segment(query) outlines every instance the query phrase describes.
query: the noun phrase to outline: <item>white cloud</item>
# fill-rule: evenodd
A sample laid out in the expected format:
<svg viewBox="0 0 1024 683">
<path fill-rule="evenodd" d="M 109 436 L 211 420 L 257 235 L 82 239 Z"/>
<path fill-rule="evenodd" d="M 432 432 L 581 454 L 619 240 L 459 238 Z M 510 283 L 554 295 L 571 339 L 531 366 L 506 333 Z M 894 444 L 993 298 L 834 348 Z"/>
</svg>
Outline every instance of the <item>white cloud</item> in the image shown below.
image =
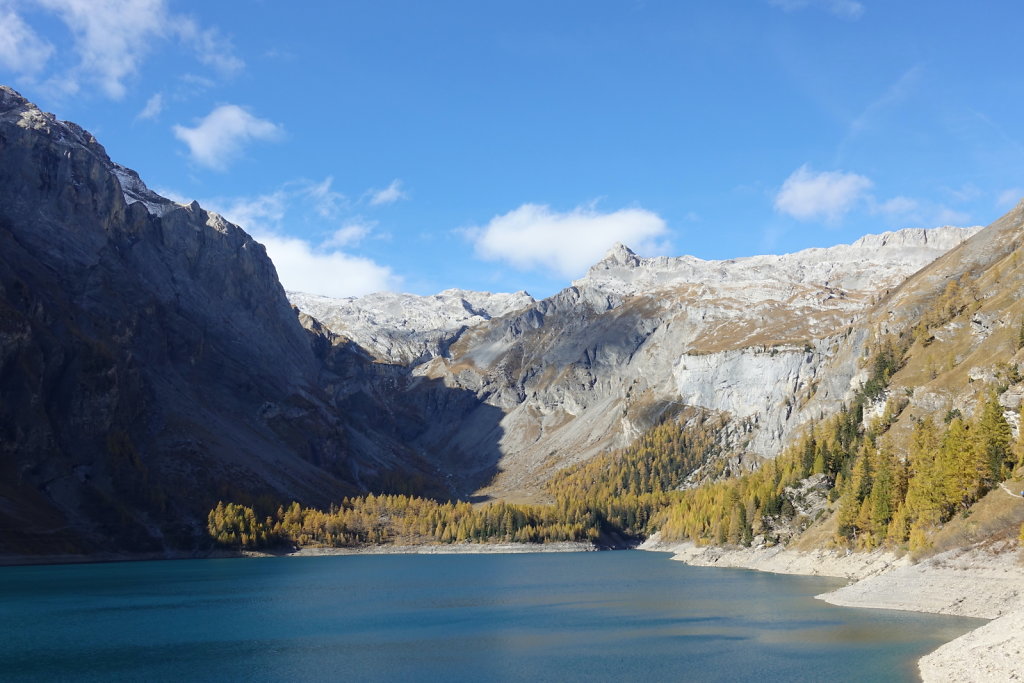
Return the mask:
<svg viewBox="0 0 1024 683">
<path fill-rule="evenodd" d="M 868 189 L 872 187 L 872 181 L 861 175 L 839 171 L 814 172 L 805 164 L 792 173 L 786 180 L 774 200 L 776 210 L 802 220 L 823 219 L 829 222 L 835 222 L 852 209 L 857 202 L 864 198 Z"/>
<path fill-rule="evenodd" d="M 13 6 L 0 1 L 0 66 L 22 75 L 32 75 L 41 71 L 54 52 L 54 46 L 40 37 L 14 10 Z"/>
<path fill-rule="evenodd" d="M 299 226 L 309 223 L 322 224 L 322 216 L 315 203 L 310 203 L 310 197 L 330 192 L 331 178 L 321 182 L 293 181 L 272 192 L 254 197 L 241 197 L 205 200 L 200 202 L 239 225 L 265 246 L 277 269 L 280 280 L 286 289 L 339 297 L 358 296 L 376 291 L 397 290 L 403 281 L 391 268 L 364 257 L 344 252 L 341 247 L 350 247 L 371 234 L 373 226 L 353 222 L 336 230 L 320 243 L 289 234 Z"/>
<path fill-rule="evenodd" d="M 245 65 L 234 53 L 230 40 L 222 36 L 217 29 L 200 27 L 191 17 L 170 12 L 165 0 L 26 0 L 22 5 L 35 5 L 55 15 L 70 32 L 70 50 L 78 61 L 70 70 L 48 76 L 45 87 L 66 94 L 75 94 L 87 83 L 97 86 L 102 93 L 113 99 L 121 99 L 127 92 L 126 82 L 138 74 L 145 59 L 164 42 L 174 40 L 190 49 L 198 61 L 225 75 L 233 75 Z M 23 75 L 42 73 L 43 67 L 56 50 L 53 45 L 42 40 L 16 11 L 14 3 L 0 0 L 0 63 Z"/>
<path fill-rule="evenodd" d="M 996 206 L 999 208 L 1010 208 L 1014 206 L 1024 198 L 1024 188 L 1014 187 L 1005 190 L 1000 193 L 997 199 Z"/>
<path fill-rule="evenodd" d="M 814 7 L 826 10 L 839 18 L 854 20 L 858 19 L 864 14 L 865 8 L 863 4 L 854 0 L 769 0 L 769 4 L 790 12 L 810 7 Z"/>
<path fill-rule="evenodd" d="M 163 111 L 164 105 L 163 97 L 162 93 L 156 93 L 148 99 L 144 107 L 137 116 L 138 119 L 155 119 Z"/>
<path fill-rule="evenodd" d="M 407 198 L 407 194 L 401 189 L 401 181 L 396 178 L 388 187 L 381 190 L 372 191 L 372 196 L 369 203 L 374 206 L 378 205 L 389 204 Z"/>
<path fill-rule="evenodd" d="M 177 125 L 173 126 L 174 135 L 187 144 L 193 160 L 202 165 L 217 170 L 225 170 L 230 163 L 240 155 L 245 145 L 254 140 L 274 141 L 281 138 L 284 129 L 270 121 L 258 118 L 238 105 L 220 105 L 212 111 L 193 128 Z"/>
<path fill-rule="evenodd" d="M 305 292 L 337 297 L 357 296 L 380 291 L 393 291 L 400 288 L 401 280 L 389 267 L 380 265 L 368 258 L 350 255 L 338 250 L 313 247 L 310 243 L 302 239 L 272 234 L 255 234 L 256 239 L 266 246 L 268 254 L 274 263 L 283 286 L 288 290 Z"/>
<path fill-rule="evenodd" d="M 657 214 L 643 209 L 624 209 L 610 213 L 600 213 L 591 206 L 578 207 L 568 212 L 558 213 L 543 205 L 525 204 L 510 212 L 493 218 L 485 227 L 471 228 L 465 232 L 474 242 L 477 255 L 487 260 L 503 261 L 521 269 L 545 268 L 563 277 L 578 276 L 588 267 L 599 260 L 615 242 L 622 242 L 642 252 L 649 253 L 662 251 L 667 247 L 657 239 L 667 235 L 666 223 Z"/>
<path fill-rule="evenodd" d="M 360 223 L 351 223 L 336 231 L 320 245 L 323 247 L 343 247 L 357 244 L 371 234 L 372 230 L 372 226 Z"/>
<path fill-rule="evenodd" d="M 169 22 L 163 0 L 122 0 L 118 2 L 98 3 L 91 0 L 36 0 L 40 5 L 56 13 L 73 34 L 74 46 L 80 60 L 76 71 L 97 83 L 106 95 L 119 100 L 126 92 L 125 79 L 136 73 L 145 56 L 152 48 L 154 39 L 163 35 Z M 78 90 L 78 79 L 74 78 L 64 86 L 73 92 Z"/>
</svg>

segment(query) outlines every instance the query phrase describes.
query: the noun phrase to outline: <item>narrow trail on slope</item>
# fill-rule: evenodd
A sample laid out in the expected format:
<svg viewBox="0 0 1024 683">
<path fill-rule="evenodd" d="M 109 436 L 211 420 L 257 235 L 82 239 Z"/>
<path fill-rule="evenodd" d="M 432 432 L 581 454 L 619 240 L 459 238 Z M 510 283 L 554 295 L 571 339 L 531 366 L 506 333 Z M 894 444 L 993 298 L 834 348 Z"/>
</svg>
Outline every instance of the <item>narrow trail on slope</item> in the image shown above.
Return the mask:
<svg viewBox="0 0 1024 683">
<path fill-rule="evenodd" d="M 1008 488 L 1007 487 L 1004 483 L 1000 483 L 1000 487 L 1008 494 L 1014 497 L 1022 498 L 1023 496 L 1019 494 L 1015 493 Z"/>
</svg>

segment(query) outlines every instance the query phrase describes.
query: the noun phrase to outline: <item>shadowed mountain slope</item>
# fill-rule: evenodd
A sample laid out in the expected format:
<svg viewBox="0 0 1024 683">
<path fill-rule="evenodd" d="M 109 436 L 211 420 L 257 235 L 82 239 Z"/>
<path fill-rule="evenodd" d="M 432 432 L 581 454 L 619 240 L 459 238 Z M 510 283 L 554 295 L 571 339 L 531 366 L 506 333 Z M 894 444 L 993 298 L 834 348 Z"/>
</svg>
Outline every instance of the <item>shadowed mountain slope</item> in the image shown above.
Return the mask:
<svg viewBox="0 0 1024 683">
<path fill-rule="evenodd" d="M 475 450 L 473 465 L 462 479 L 445 477 L 466 455 L 450 448 L 434 463 L 432 446 L 449 438 L 439 423 L 466 414 L 499 439 L 499 410 L 482 405 L 473 394 L 410 375 L 404 367 L 376 362 L 358 347 L 323 330 L 308 318 L 305 329 L 287 299 L 265 250 L 243 230 L 195 204 L 180 205 L 152 193 L 133 172 L 110 161 L 103 148 L 87 131 L 42 112 L 8 87 L 0 92 L 0 554 L 92 552 L 106 550 L 159 551 L 205 544 L 205 514 L 219 498 L 270 505 L 293 499 L 322 507 L 356 492 L 397 490 L 446 496 L 479 486 L 491 476 L 497 448 Z"/>
</svg>

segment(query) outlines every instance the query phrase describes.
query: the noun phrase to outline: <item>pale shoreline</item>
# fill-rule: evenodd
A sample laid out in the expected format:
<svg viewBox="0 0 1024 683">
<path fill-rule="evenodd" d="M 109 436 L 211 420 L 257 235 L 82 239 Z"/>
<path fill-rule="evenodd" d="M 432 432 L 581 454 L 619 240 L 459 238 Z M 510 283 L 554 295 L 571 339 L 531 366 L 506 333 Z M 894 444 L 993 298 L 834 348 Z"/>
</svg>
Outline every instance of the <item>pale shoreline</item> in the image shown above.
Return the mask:
<svg viewBox="0 0 1024 683">
<path fill-rule="evenodd" d="M 884 551 L 856 553 L 834 550 L 799 551 L 776 548 L 763 549 L 699 547 L 691 543 L 662 543 L 655 537 L 642 544 L 639 549 L 674 553 L 672 559 L 696 566 L 743 568 L 776 573 L 829 576 L 849 579 L 852 584 L 815 597 L 842 606 L 913 611 L 990 619 L 988 623 L 940 647 L 918 660 L 919 671 L 924 681 L 1007 681 L 1024 680 L 1024 568 L 1015 542 L 953 550 L 913 565 L 907 557 Z"/>
<path fill-rule="evenodd" d="M 354 555 L 445 554 L 499 554 L 591 552 L 603 549 L 588 542 L 514 543 L 472 543 L 464 542 L 451 544 L 387 545 L 348 547 L 307 547 L 291 550 L 272 551 L 226 550 L 222 549 L 200 552 L 132 553 L 115 553 L 40 555 L 16 554 L 0 555 L 0 567 L 142 561 L 284 557 L 302 557 Z"/>
<path fill-rule="evenodd" d="M 364 546 L 347 548 L 323 547 L 304 547 L 289 553 L 275 554 L 248 551 L 242 554 L 247 557 L 304 557 L 350 555 L 448 554 L 505 554 L 587 552 L 598 551 L 597 547 L 590 543 L 577 542 L 527 543 L 464 543 L 451 544 L 391 545 Z"/>
</svg>

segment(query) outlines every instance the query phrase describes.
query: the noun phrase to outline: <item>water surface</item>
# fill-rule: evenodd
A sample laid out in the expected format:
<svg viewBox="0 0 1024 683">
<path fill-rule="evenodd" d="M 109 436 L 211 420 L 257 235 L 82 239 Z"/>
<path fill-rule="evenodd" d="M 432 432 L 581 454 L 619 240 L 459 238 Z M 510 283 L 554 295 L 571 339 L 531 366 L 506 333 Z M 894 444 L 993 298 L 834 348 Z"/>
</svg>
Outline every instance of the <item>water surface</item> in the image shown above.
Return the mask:
<svg viewBox="0 0 1024 683">
<path fill-rule="evenodd" d="M 834 579 L 773 575 L 742 570 L 688 567 L 657 552 L 603 552 L 511 555 L 403 555 L 207 560 L 0 568 L 0 678 L 7 680 L 300 680 L 591 681 L 595 680 L 806 681 L 916 680 L 916 658 L 982 623 L 978 620 L 889 611 L 840 608 L 815 600 L 811 596 L 842 584 Z"/>
</svg>

